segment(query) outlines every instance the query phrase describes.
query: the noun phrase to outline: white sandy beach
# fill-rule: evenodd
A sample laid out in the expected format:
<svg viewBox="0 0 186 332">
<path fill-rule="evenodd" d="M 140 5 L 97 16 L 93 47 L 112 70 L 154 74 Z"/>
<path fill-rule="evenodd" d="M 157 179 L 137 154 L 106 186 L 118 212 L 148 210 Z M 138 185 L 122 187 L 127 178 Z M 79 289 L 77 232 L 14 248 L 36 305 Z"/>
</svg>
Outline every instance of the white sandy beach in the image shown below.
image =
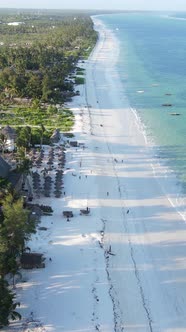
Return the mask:
<svg viewBox="0 0 186 332">
<path fill-rule="evenodd" d="M 51 205 L 54 210 L 52 217 L 42 217 L 41 225 L 49 228 L 46 232 L 39 231 L 29 245 L 34 251 L 44 252 L 46 259 L 46 268 L 23 272 L 24 282 L 17 283 L 17 298 L 22 304 L 19 310 L 23 317 L 22 321 L 11 325 L 6 331 L 35 332 L 45 331 L 50 332 L 126 332 L 186 332 L 186 226 L 182 217 L 173 206 L 161 186 L 162 172 L 154 172 L 151 148 L 147 144 L 143 131 L 135 114 L 130 107 L 115 67 L 118 54 L 118 42 L 111 32 L 104 27 L 98 19 L 94 18 L 95 26 L 99 31 L 99 40 L 88 61 L 81 65 L 86 67 L 86 85 L 79 88 L 80 96 L 75 97 L 69 107 L 74 110 L 76 121 L 74 128 L 75 139 L 85 144 L 85 148 L 67 148 L 64 182 L 65 196 L 58 199 L 53 196 L 49 198 L 41 197 L 34 202 Z M 74 217 L 68 222 L 62 216 L 62 211 L 68 208 L 73 211 Z M 81 216 L 79 210 L 86 207 L 90 208 L 90 216 Z M 176 199 L 171 191 L 171 199 Z"/>
</svg>

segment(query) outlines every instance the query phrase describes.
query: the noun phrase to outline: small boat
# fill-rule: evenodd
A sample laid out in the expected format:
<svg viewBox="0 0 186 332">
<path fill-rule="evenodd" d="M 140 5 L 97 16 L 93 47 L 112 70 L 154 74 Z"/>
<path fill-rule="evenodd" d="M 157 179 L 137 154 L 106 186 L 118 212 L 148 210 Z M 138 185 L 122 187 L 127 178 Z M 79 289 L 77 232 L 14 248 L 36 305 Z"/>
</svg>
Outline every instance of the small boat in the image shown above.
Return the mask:
<svg viewBox="0 0 186 332">
<path fill-rule="evenodd" d="M 144 90 L 138 90 L 137 93 L 144 93 Z"/>
<path fill-rule="evenodd" d="M 174 116 L 178 116 L 182 114 L 178 113 L 174 112 L 175 113 L 170 113 L 170 115 Z"/>
<path fill-rule="evenodd" d="M 167 107 L 171 107 L 173 105 L 170 103 L 165 103 L 163 104 L 162 105 L 162 106 Z"/>
</svg>

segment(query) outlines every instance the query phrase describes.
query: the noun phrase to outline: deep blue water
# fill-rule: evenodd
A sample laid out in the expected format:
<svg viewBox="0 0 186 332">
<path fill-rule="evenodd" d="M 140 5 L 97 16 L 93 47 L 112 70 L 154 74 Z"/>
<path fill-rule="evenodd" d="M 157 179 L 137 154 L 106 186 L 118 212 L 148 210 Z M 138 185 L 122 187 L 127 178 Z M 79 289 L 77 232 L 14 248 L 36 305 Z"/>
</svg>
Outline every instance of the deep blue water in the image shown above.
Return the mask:
<svg viewBox="0 0 186 332">
<path fill-rule="evenodd" d="M 146 135 L 151 139 L 159 146 L 159 155 L 175 173 L 182 185 L 183 190 L 186 192 L 186 20 L 175 19 L 159 14 L 114 14 L 101 16 L 101 20 L 115 33 L 120 42 L 120 55 L 117 66 L 126 92 L 131 106 L 136 109 L 146 128 Z M 170 107 L 161 106 L 164 104 L 171 104 Z M 171 113 L 179 113 L 179 116 L 171 115 Z"/>
</svg>

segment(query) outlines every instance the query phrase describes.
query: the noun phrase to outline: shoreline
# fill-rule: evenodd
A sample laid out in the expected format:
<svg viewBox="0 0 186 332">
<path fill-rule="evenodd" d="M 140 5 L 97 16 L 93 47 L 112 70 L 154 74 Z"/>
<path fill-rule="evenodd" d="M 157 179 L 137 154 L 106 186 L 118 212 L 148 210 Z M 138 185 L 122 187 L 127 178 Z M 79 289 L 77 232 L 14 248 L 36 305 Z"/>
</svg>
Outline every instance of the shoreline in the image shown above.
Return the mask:
<svg viewBox="0 0 186 332">
<path fill-rule="evenodd" d="M 124 94 L 115 65 L 117 47 L 110 31 L 100 26 L 100 37 L 96 46 L 86 64 L 86 86 L 81 87 L 80 96 L 75 97 L 69 105 L 74 112 L 76 120 L 74 131 L 77 141 L 85 144 L 85 148 L 69 148 L 66 152 L 66 162 L 64 176 L 65 196 L 60 199 L 43 198 L 38 201 L 47 205 L 52 199 L 53 217 L 42 217 L 41 226 L 48 226 L 47 233 L 37 233 L 31 243 L 32 248 L 39 249 L 46 254 L 46 266 L 44 270 L 23 271 L 26 282 L 17 283 L 18 297 L 22 305 L 21 312 L 26 320 L 34 321 L 40 325 L 33 327 L 33 332 L 69 332 L 73 330 L 85 331 L 116 332 L 128 331 L 137 332 L 170 330 L 176 332 L 186 327 L 184 297 L 186 287 L 184 283 L 186 262 L 183 255 L 185 248 L 184 243 L 186 234 L 185 225 L 162 192 L 157 176 L 155 178 L 151 166 L 152 154 L 145 141 Z M 62 217 L 63 209 L 72 209 L 75 215 L 68 224 Z M 80 216 L 79 210 L 88 206 L 91 212 L 89 216 Z M 17 331 L 28 332 L 28 326 L 17 325 Z M 16 325 L 14 329 L 8 328 L 9 332 L 15 331 Z"/>
<path fill-rule="evenodd" d="M 125 90 L 123 91 L 123 86 L 120 80 L 120 76 L 118 74 L 118 80 L 117 84 L 120 86 L 120 90 L 124 92 L 123 93 L 122 97 L 117 99 L 121 99 L 121 107 L 123 106 L 122 104 L 123 100 L 126 101 L 127 106 L 134 115 L 133 119 L 136 123 L 136 128 L 139 133 L 143 136 L 145 144 L 151 153 L 149 157 L 151 160 L 151 167 L 155 178 L 160 178 L 159 174 L 162 174 L 161 179 L 158 180 L 160 186 L 163 193 L 167 198 L 172 206 L 179 214 L 184 221 L 186 221 L 186 199 L 185 195 L 183 191 L 182 184 L 178 178 L 174 170 L 169 167 L 164 161 L 163 159 L 159 158 L 159 152 L 160 146 L 158 146 L 146 132 L 147 129 L 144 124 L 137 110 L 132 108 L 129 100 L 126 94 Z M 99 15 L 92 17 L 98 25 L 103 25 L 104 29 L 106 29 L 112 37 L 115 43 L 115 49 L 119 49 L 119 42 L 117 38 L 117 34 L 108 29 L 100 19 Z M 117 55 L 114 62 L 117 64 Z"/>
</svg>

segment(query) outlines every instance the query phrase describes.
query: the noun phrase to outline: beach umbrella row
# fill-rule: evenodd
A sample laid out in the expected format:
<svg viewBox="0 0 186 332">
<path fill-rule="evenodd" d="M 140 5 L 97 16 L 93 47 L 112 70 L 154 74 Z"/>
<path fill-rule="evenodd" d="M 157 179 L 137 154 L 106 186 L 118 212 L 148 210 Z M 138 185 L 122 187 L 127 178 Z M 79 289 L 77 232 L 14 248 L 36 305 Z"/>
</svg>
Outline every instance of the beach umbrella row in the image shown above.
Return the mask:
<svg viewBox="0 0 186 332">
<path fill-rule="evenodd" d="M 56 198 L 60 198 L 62 193 L 62 191 L 60 190 L 55 190 L 54 193 Z"/>
<path fill-rule="evenodd" d="M 50 190 L 44 190 L 44 196 L 46 197 L 50 197 Z"/>
<path fill-rule="evenodd" d="M 32 175 L 33 187 L 36 191 L 37 188 L 39 190 L 40 189 L 40 185 L 41 179 L 40 178 L 40 174 L 36 172 L 33 172 Z"/>
<path fill-rule="evenodd" d="M 46 177 L 45 175 L 44 182 L 44 190 L 43 192 L 45 197 L 50 197 L 51 190 L 52 184 L 52 180 L 51 176 L 47 175 Z"/>
<path fill-rule="evenodd" d="M 47 164 L 50 165 L 52 165 L 53 164 L 54 154 L 53 148 L 51 148 L 48 154 L 48 160 Z"/>
<path fill-rule="evenodd" d="M 52 158 L 50 157 L 54 158 L 54 150 L 55 149 L 51 148 L 48 154 L 49 158 Z"/>
<path fill-rule="evenodd" d="M 37 157 L 36 161 L 35 161 L 37 166 L 41 166 L 43 160 L 44 154 L 44 150 L 41 150 L 39 153 L 38 157 Z"/>
<path fill-rule="evenodd" d="M 45 178 L 44 185 L 44 191 L 50 191 L 51 190 L 52 182 L 52 178 L 50 176 L 46 176 Z"/>
<path fill-rule="evenodd" d="M 47 164 L 49 165 L 53 165 L 53 159 L 51 158 L 49 158 Z"/>
<path fill-rule="evenodd" d="M 57 170 L 55 177 L 55 181 L 54 185 L 55 191 L 54 190 L 55 197 L 59 198 L 60 197 L 61 197 L 62 192 L 61 188 L 62 190 L 62 182 L 63 174 L 63 170 Z"/>
</svg>

